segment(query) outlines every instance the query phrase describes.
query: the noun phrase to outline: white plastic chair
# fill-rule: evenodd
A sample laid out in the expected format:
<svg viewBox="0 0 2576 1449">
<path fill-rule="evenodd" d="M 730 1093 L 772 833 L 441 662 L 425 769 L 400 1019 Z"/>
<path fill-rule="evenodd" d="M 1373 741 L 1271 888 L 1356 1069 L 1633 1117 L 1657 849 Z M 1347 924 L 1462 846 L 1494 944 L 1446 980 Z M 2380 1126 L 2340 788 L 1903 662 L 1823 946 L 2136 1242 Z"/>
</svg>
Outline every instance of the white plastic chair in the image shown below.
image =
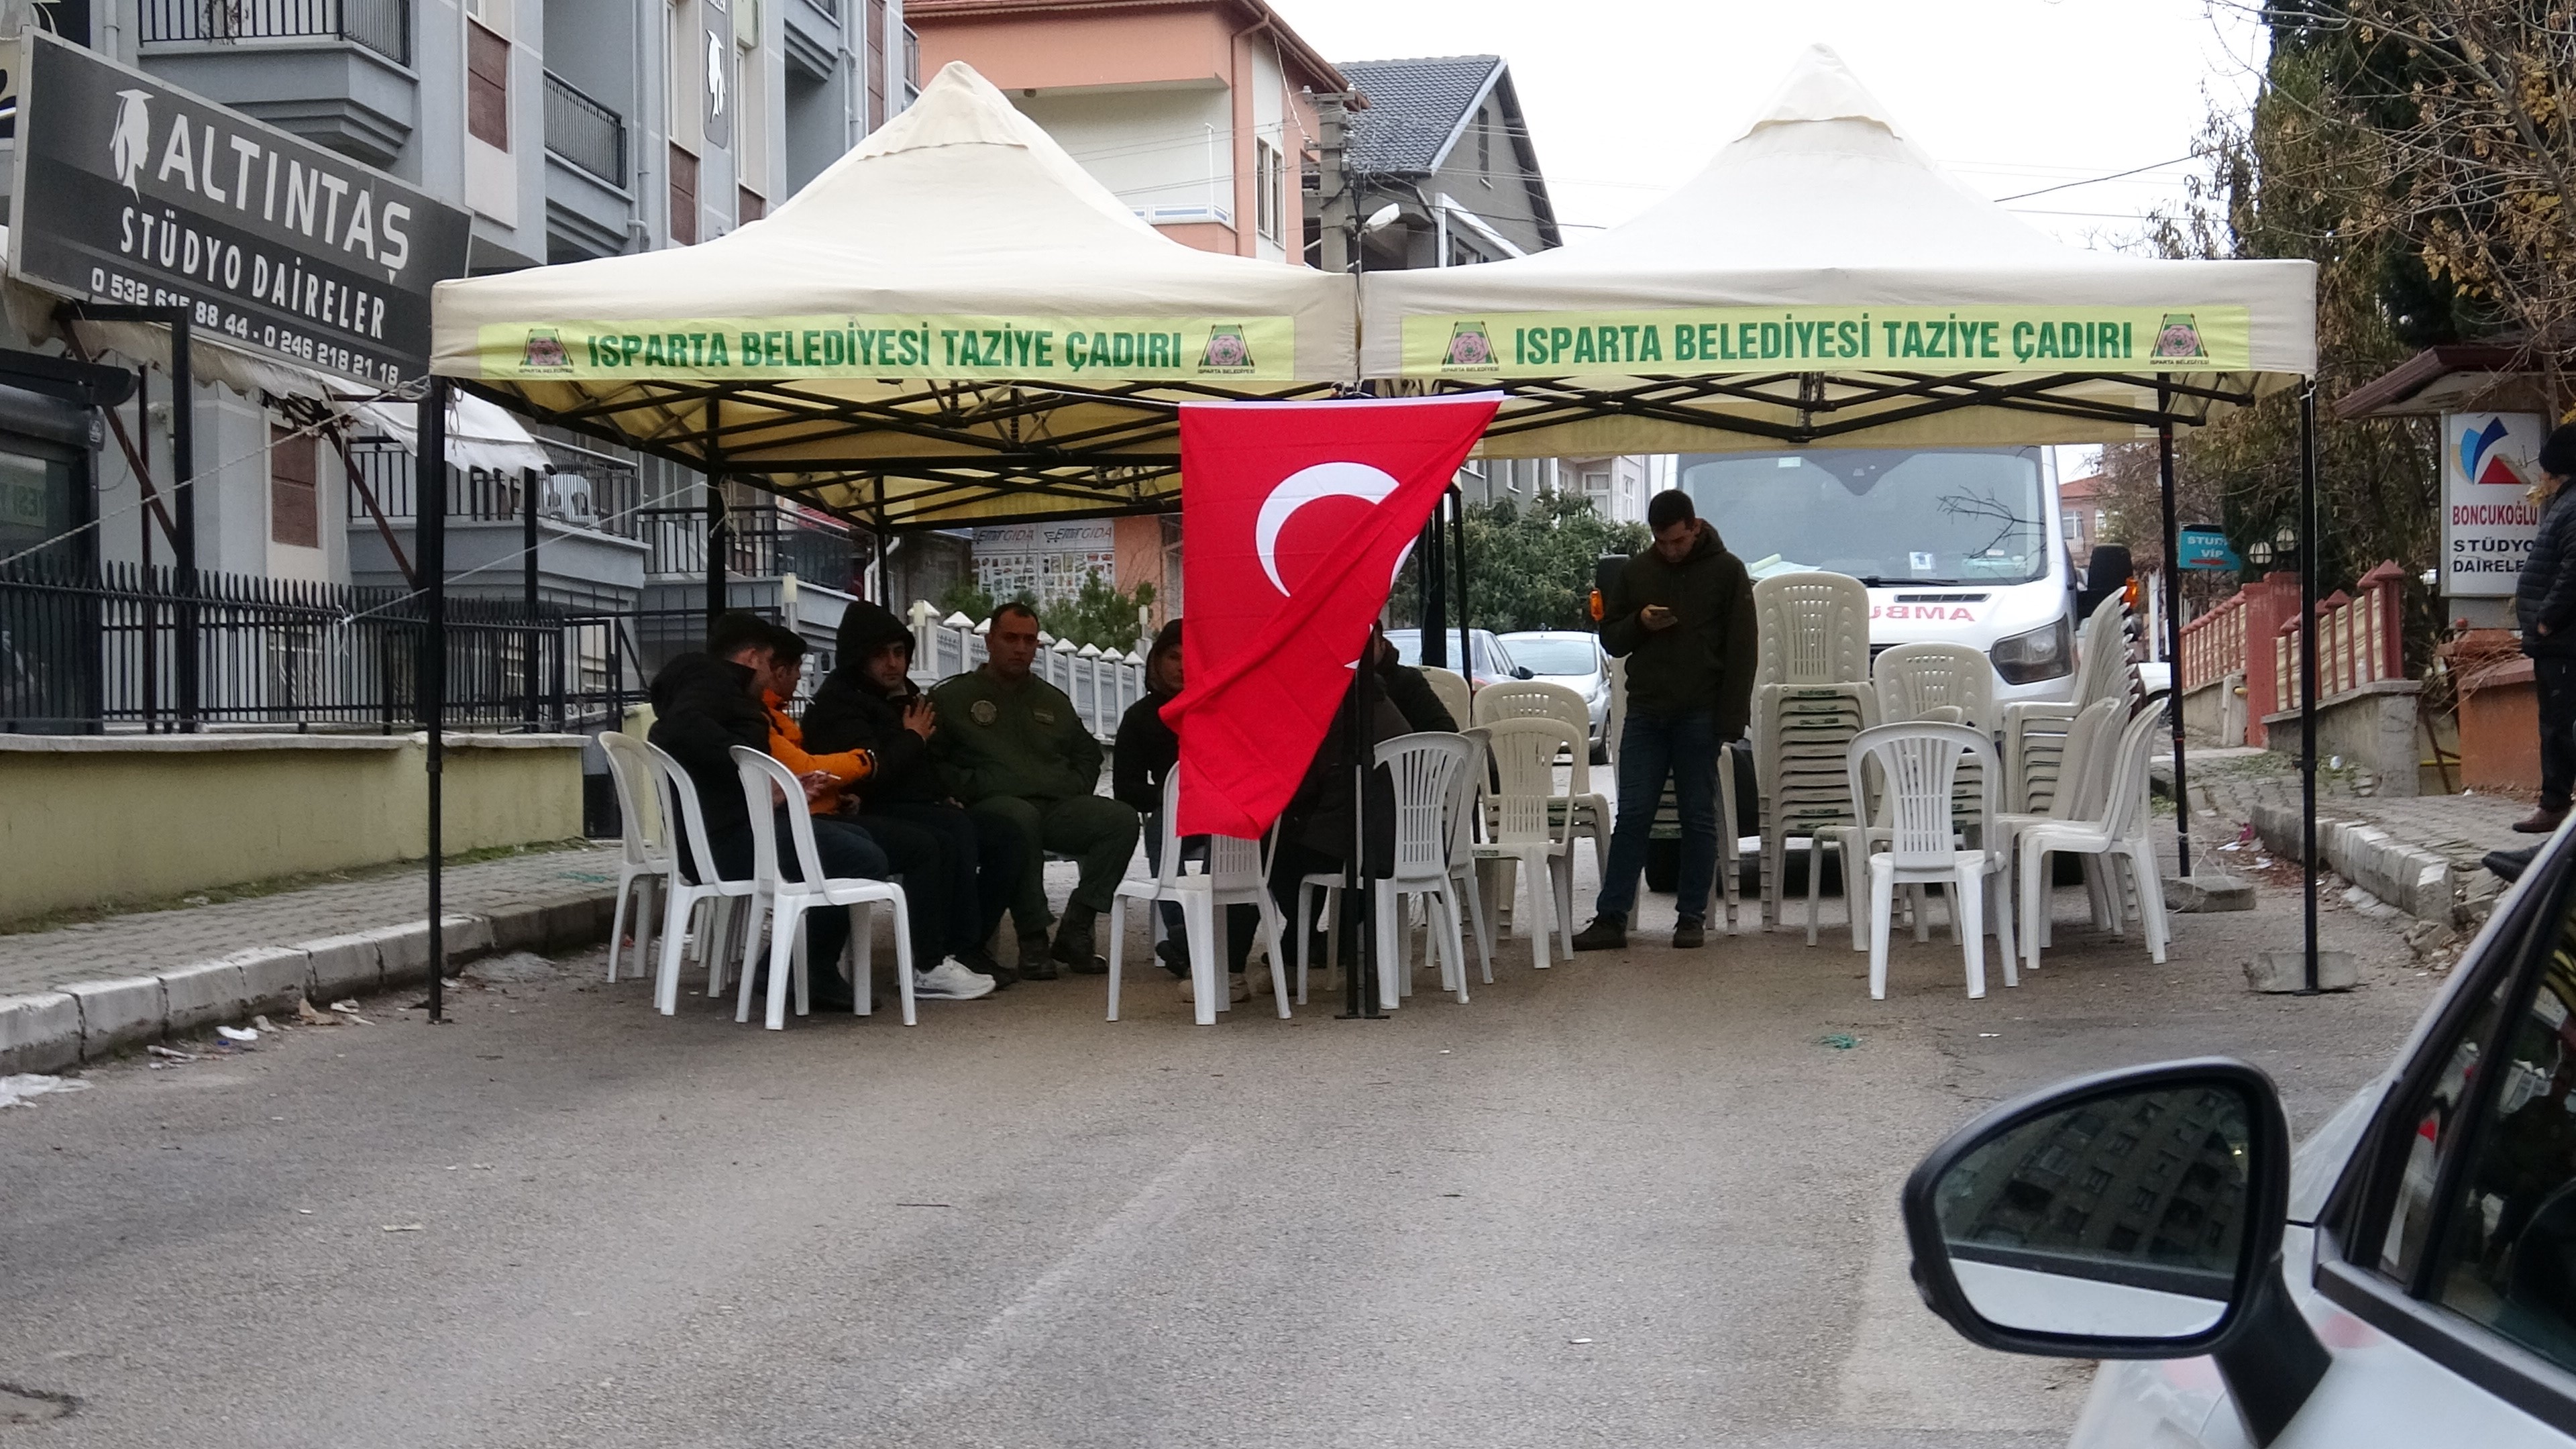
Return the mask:
<svg viewBox="0 0 2576 1449">
<path fill-rule="evenodd" d="M 1873 762 L 1883 778 L 1889 849 L 1870 853 L 1870 995 L 1884 1000 L 1890 930 L 1896 884 L 1947 883 L 1965 958 L 1967 993 L 1972 999 L 1986 995 L 1982 942 L 1990 920 L 2000 940 L 2008 986 L 2018 986 L 2012 933 L 2009 854 L 1985 844 L 1962 848 L 1955 790 L 1962 762 L 1982 764 L 1977 836 L 1991 841 L 1995 776 L 1993 747 L 1980 731 L 1960 724 L 1888 724 L 1863 731 L 1851 741 L 1848 768 L 1853 799 L 1868 799 L 1865 772 Z"/>
<path fill-rule="evenodd" d="M 1464 725 L 1469 723 L 1474 691 L 1466 677 L 1456 671 L 1437 666 L 1423 666 L 1421 672 L 1453 719 Z"/>
<path fill-rule="evenodd" d="M 1497 782 L 1486 811 L 1488 838 L 1474 848 L 1478 860 L 1515 860 L 1534 900 L 1530 916 L 1515 919 L 1532 942 L 1536 969 L 1548 969 L 1547 920 L 1552 911 L 1564 954 L 1572 956 L 1572 899 L 1569 798 L 1555 787 L 1554 763 L 1559 750 L 1582 750 L 1585 734 L 1553 719 L 1518 718 L 1483 725 Z"/>
<path fill-rule="evenodd" d="M 612 984 L 618 979 L 618 958 L 626 933 L 630 895 L 634 902 L 635 943 L 632 975 L 643 975 L 653 939 L 653 905 L 667 897 L 677 868 L 665 812 L 658 808 L 657 772 L 642 741 L 613 730 L 598 736 L 616 795 L 621 824 L 621 853 L 606 978 Z"/>
<path fill-rule="evenodd" d="M 772 757 L 740 745 L 730 750 L 738 770 L 753 824 L 755 895 L 737 1004 L 737 1022 L 747 1021 L 754 975 L 751 954 L 758 941 L 761 909 L 766 906 L 770 923 L 769 979 L 765 1026 L 772 1030 L 784 1029 L 788 982 L 792 970 L 798 1016 L 810 1013 L 808 965 L 801 927 L 808 909 L 841 907 L 849 911 L 854 966 L 850 976 L 854 1015 L 871 1014 L 873 911 L 863 913 L 858 907 L 891 907 L 903 1024 L 916 1025 L 912 955 L 905 895 L 894 883 L 855 877 L 825 878 L 810 815 L 803 807 L 803 786 L 794 773 Z M 786 880 L 779 863 L 775 829 L 763 828 L 775 810 L 771 797 L 773 787 L 784 794 L 801 878 Z"/>
<path fill-rule="evenodd" d="M 2020 836 L 2030 828 L 2045 824 L 2100 819 L 2116 764 L 2125 706 L 2118 700 L 2103 698 L 2081 708 L 2068 723 L 2057 751 L 2065 777 L 2051 788 L 2045 810 L 2000 812 L 1994 819 L 2000 845 L 2017 853 Z M 2118 893 L 2109 888 L 2095 858 L 2087 858 L 2083 878 L 2096 927 L 2116 931 L 2120 921 Z M 2040 940 L 2045 944 L 2050 931 L 2043 911 Z"/>
<path fill-rule="evenodd" d="M 1867 587 L 1853 576 L 1817 571 L 1778 573 L 1753 582 L 1758 642 L 1756 685 L 1811 685 L 1856 682 L 1868 679 L 1870 602 Z"/>
<path fill-rule="evenodd" d="M 690 938 L 689 923 L 699 904 L 707 905 L 705 922 L 696 938 L 699 957 L 709 968 L 709 996 L 722 992 L 728 957 L 724 946 L 736 902 L 753 898 L 757 889 L 752 878 L 726 879 L 718 875 L 710 852 L 702 807 L 692 778 L 675 758 L 647 741 L 643 750 L 661 779 L 665 821 L 675 812 L 681 822 L 680 840 L 687 844 L 687 860 L 706 876 L 693 881 L 686 866 L 675 861 L 664 917 L 656 990 L 656 1007 L 663 1015 L 675 1015 L 683 947 Z"/>
<path fill-rule="evenodd" d="M 1996 679 L 1992 663 L 1983 652 L 1963 645 L 1938 642 L 1901 644 L 1882 651 L 1872 663 L 1871 676 L 1879 695 L 1880 719 L 1885 724 L 1925 721 L 1939 708 L 1957 708 L 1963 715 L 1957 722 L 1983 731 L 1993 722 Z"/>
<path fill-rule="evenodd" d="M 2023 949 L 2028 963 L 2035 970 L 2048 933 L 2047 857 L 2054 853 L 2078 853 L 2106 858 L 2106 863 L 2125 863 L 2136 890 L 2143 930 L 2152 960 L 2160 965 L 2167 959 L 2168 929 L 2159 867 L 2150 833 L 2151 817 L 2147 802 L 2148 768 L 2162 721 L 2158 709 L 2143 708 L 2120 729 L 2099 816 L 2088 819 L 2049 820 L 2022 828 L 2012 844 L 2018 858 Z M 2115 873 L 2106 880 L 2116 929 L 2121 885 Z"/>
<path fill-rule="evenodd" d="M 1609 801 L 1591 788 L 1588 743 L 1590 723 L 1588 709 L 1580 695 L 1565 686 L 1534 680 L 1491 683 L 1475 695 L 1473 725 L 1482 726 L 1513 718 L 1549 718 L 1566 724 L 1576 732 L 1578 743 L 1572 754 L 1570 799 L 1574 813 L 1570 828 L 1572 836 L 1591 839 L 1596 859 L 1596 873 L 1606 877 L 1608 843 L 1612 820 Z"/>
<path fill-rule="evenodd" d="M 1472 797 L 1468 774 L 1480 755 L 1476 745 L 1460 733 L 1422 732 L 1396 737 L 1377 745 L 1374 761 L 1391 773 L 1395 806 L 1393 875 L 1371 882 L 1379 991 L 1383 1008 L 1395 1009 L 1411 989 L 1405 910 L 1407 897 L 1424 900 L 1429 947 L 1440 963 L 1442 987 L 1463 1003 L 1469 999 L 1465 968 L 1466 913 L 1460 908 L 1460 842 L 1465 832 L 1463 815 Z M 1304 876 L 1299 885 L 1298 1000 L 1305 1000 L 1312 934 L 1302 924 L 1311 921 L 1316 891 L 1333 924 L 1328 930 L 1328 951 L 1338 958 L 1339 899 L 1345 876 L 1336 872 Z M 1478 910 L 1479 946 L 1485 948 L 1484 981 L 1491 982 L 1490 952 Z M 1475 887 L 1471 877 L 1462 888 L 1472 901 Z"/>
<path fill-rule="evenodd" d="M 1107 1021 L 1118 1021 L 1123 977 L 1124 913 L 1128 900 L 1145 903 L 1176 902 L 1182 907 L 1197 1025 L 1214 1025 L 1218 1013 L 1231 1005 L 1219 944 L 1220 906 L 1251 905 L 1258 907 L 1280 1018 L 1291 1017 L 1285 964 L 1275 906 L 1270 897 L 1261 841 L 1209 835 L 1204 873 L 1185 868 L 1180 836 L 1168 836 L 1155 877 L 1121 881 L 1110 910 Z M 1164 779 L 1161 812 L 1165 822 L 1178 821 L 1180 771 L 1174 768 Z"/>
<path fill-rule="evenodd" d="M 2064 757 L 2065 737 L 2078 710 L 2107 699 L 2126 709 L 2134 703 L 2136 692 L 2126 629 L 2129 613 L 2124 597 L 2116 594 L 2095 608 L 2078 635 L 2073 701 L 2024 701 L 2005 706 L 2001 712 L 2005 789 L 1999 800 L 2007 811 L 2034 813 L 2049 810 L 2057 787 L 2075 768 Z"/>
</svg>

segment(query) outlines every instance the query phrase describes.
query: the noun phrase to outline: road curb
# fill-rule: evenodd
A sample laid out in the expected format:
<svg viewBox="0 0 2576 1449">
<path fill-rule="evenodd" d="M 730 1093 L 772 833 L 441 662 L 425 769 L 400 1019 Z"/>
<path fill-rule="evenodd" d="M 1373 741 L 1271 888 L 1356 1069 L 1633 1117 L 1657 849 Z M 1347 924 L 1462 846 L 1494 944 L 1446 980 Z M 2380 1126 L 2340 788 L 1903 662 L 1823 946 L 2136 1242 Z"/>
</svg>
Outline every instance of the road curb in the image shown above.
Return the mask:
<svg viewBox="0 0 2576 1449">
<path fill-rule="evenodd" d="M 281 946 L 254 947 L 136 977 L 59 983 L 52 990 L 0 997 L 0 1074 L 49 1071 L 106 1057 L 170 1035 L 293 1008 L 299 997 L 322 1003 L 427 981 L 430 944 L 426 920 Z M 443 921 L 449 967 L 503 951 L 561 949 L 591 945 L 605 939 L 613 919 L 613 889 L 601 889 L 481 914 L 450 914 Z"/>
<path fill-rule="evenodd" d="M 2377 899 L 2418 918 L 2456 927 L 2462 896 L 2447 858 L 2403 841 L 2367 821 L 2330 818 L 2321 810 L 2316 824 L 2323 863 Z M 2298 806 L 2264 799 L 2253 806 L 2254 824 L 2265 845 L 2277 856 L 2299 860 L 2304 826 Z"/>
</svg>

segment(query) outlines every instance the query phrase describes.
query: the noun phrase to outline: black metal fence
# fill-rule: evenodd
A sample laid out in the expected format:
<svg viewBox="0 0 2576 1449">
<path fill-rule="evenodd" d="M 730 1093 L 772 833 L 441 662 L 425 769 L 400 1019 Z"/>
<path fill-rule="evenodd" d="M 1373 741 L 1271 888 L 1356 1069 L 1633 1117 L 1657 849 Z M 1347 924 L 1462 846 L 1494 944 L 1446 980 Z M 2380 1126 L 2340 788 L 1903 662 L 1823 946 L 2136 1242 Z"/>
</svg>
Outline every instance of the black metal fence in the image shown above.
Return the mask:
<svg viewBox="0 0 2576 1449">
<path fill-rule="evenodd" d="M 166 42 L 204 42 L 304 38 L 335 38 L 360 44 L 402 65 L 410 65 L 410 0 L 140 0 L 141 40 L 146 44 Z"/>
<path fill-rule="evenodd" d="M 547 150 L 571 165 L 617 188 L 627 185 L 626 130 L 622 116 L 548 70 L 544 75 L 544 137 Z"/>
<path fill-rule="evenodd" d="M 240 727 L 404 731 L 420 725 L 418 675 L 427 639 L 422 599 L 401 589 L 357 588 L 232 575 L 202 575 L 191 588 L 166 568 L 60 565 L 31 560 L 0 567 L 0 732 L 49 733 Z M 446 720 L 456 728 L 565 730 L 608 724 L 643 693 L 632 619 L 542 609 L 532 618 L 518 601 L 454 597 L 448 602 Z"/>
</svg>

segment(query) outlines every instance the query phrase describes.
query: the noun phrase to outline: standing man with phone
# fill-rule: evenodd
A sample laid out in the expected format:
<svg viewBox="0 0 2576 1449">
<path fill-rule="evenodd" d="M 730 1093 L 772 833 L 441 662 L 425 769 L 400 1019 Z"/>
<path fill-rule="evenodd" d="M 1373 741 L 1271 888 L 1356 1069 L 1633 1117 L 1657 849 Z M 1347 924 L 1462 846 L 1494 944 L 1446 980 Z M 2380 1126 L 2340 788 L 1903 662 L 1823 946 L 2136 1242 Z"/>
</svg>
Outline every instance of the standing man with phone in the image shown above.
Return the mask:
<svg viewBox="0 0 2576 1449">
<path fill-rule="evenodd" d="M 1718 855 L 1716 765 L 1718 745 L 1741 737 L 1749 722 L 1758 645 L 1748 571 L 1681 490 L 1666 490 L 1650 500 L 1647 518 L 1654 545 L 1621 568 L 1605 598 L 1600 637 L 1606 653 L 1626 660 L 1627 713 L 1620 742 L 1615 823 L 1595 918 L 1573 941 L 1576 951 L 1624 948 L 1655 814 L 1666 777 L 1673 779 L 1682 833 L 1673 945 L 1687 950 L 1705 944 L 1705 918 Z"/>
</svg>

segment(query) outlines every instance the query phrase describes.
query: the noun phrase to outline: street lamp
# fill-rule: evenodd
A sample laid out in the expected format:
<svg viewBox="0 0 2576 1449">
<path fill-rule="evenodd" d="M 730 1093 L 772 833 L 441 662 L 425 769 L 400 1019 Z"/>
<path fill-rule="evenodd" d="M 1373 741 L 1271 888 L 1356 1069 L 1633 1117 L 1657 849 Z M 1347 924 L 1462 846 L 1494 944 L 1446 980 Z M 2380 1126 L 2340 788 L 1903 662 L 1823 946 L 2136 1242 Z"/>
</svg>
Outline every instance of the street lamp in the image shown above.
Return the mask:
<svg viewBox="0 0 2576 1449">
<path fill-rule="evenodd" d="M 2259 568 L 2267 567 L 2273 562 L 2274 550 L 2269 540 L 2257 539 L 2246 548 L 2246 557 L 2250 563 Z"/>
<path fill-rule="evenodd" d="M 2272 540 L 2275 553 L 2284 556 L 2296 553 L 2300 545 L 2298 533 L 2290 523 L 2284 522 L 2276 530 Z"/>
</svg>

